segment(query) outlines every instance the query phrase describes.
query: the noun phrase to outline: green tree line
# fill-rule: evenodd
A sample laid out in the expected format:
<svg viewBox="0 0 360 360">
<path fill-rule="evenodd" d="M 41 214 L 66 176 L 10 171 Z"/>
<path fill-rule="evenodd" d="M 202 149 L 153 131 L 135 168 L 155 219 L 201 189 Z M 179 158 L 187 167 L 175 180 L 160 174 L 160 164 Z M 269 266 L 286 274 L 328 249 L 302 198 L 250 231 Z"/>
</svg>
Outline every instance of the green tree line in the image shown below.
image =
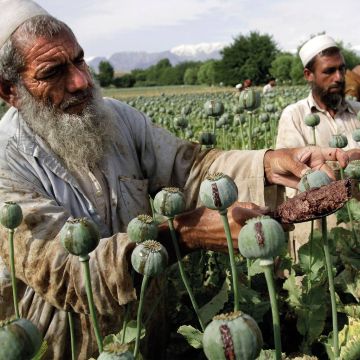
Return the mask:
<svg viewBox="0 0 360 360">
<path fill-rule="evenodd" d="M 234 39 L 233 43 L 221 50 L 221 60 L 210 60 L 202 62 L 189 61 L 173 66 L 168 59 L 162 59 L 156 64 L 146 69 L 135 69 L 129 73 L 117 77 L 112 66 L 108 61 L 102 61 L 99 65 L 99 71 L 95 75 L 101 86 L 106 87 L 112 85 L 116 87 L 150 86 L 173 85 L 194 85 L 198 84 L 215 85 L 221 84 L 231 86 L 250 78 L 256 86 L 264 84 L 269 77 L 274 77 L 280 82 L 295 84 L 303 83 L 303 69 L 299 55 L 280 51 L 271 35 L 252 32 L 248 35 L 240 35 Z M 339 46 L 342 50 L 347 67 L 351 69 L 360 63 L 360 56 L 340 41 Z"/>
</svg>

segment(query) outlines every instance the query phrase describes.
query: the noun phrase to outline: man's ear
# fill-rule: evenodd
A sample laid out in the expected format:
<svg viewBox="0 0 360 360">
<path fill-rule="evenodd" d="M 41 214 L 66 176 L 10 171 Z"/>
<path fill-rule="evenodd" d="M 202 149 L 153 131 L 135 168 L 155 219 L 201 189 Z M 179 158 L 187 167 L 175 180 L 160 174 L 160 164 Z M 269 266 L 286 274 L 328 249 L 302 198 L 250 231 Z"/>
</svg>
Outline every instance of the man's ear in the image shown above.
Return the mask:
<svg viewBox="0 0 360 360">
<path fill-rule="evenodd" d="M 0 97 L 12 106 L 17 107 L 18 103 L 18 95 L 17 86 L 14 84 L 8 81 L 1 79 L 0 80 Z"/>
<path fill-rule="evenodd" d="M 314 79 L 314 75 L 312 71 L 307 68 L 305 68 L 303 72 L 305 80 L 308 82 L 312 82 Z"/>
</svg>

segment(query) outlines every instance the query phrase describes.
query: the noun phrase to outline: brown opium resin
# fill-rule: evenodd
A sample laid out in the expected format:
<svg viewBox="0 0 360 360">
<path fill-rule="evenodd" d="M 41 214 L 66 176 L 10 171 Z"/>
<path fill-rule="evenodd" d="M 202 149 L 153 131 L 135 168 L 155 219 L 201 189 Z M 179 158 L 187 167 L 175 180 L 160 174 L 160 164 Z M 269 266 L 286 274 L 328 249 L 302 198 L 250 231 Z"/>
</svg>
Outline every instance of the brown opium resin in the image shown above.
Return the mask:
<svg viewBox="0 0 360 360">
<path fill-rule="evenodd" d="M 331 214 L 339 209 L 351 198 L 353 182 L 351 179 L 346 179 L 332 182 L 328 185 L 318 188 L 314 188 L 299 194 L 281 204 L 276 210 L 274 214 L 274 218 L 285 224 L 303 222 L 322 217 Z"/>
</svg>

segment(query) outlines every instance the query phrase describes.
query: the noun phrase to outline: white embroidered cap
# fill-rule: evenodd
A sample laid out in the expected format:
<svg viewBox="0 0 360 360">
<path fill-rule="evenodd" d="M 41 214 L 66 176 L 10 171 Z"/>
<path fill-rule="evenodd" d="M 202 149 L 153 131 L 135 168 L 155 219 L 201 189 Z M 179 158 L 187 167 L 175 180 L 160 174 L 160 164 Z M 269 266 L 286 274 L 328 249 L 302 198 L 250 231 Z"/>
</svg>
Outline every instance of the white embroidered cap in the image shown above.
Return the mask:
<svg viewBox="0 0 360 360">
<path fill-rule="evenodd" d="M 333 47 L 337 47 L 337 45 L 333 38 L 327 35 L 320 35 L 311 39 L 304 44 L 301 48 L 299 52 L 300 57 L 304 67 L 307 65 L 310 60 L 322 51 L 328 48 Z"/>
<path fill-rule="evenodd" d="M 0 48 L 1 48 L 14 31 L 23 23 L 30 18 L 39 15 L 49 15 L 47 11 L 31 0 L 0 0 L 0 39 Z"/>
</svg>

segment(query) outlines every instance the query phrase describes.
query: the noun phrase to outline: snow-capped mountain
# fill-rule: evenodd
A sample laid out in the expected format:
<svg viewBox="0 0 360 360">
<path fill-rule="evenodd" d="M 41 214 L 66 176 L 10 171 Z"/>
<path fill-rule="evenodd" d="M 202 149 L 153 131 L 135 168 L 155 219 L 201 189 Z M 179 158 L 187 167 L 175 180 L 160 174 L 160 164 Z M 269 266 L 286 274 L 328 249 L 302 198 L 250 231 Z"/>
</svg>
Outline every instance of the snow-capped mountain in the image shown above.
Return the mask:
<svg viewBox="0 0 360 360">
<path fill-rule="evenodd" d="M 169 51 L 178 56 L 193 56 L 195 57 L 199 55 L 197 54 L 211 54 L 215 52 L 219 52 L 227 45 L 224 43 L 216 42 L 218 43 L 204 43 L 189 45 L 180 45 L 173 48 Z"/>
<path fill-rule="evenodd" d="M 155 64 L 162 59 L 167 58 L 173 66 L 185 61 L 204 61 L 210 59 L 220 59 L 221 57 L 220 51 L 223 49 L 226 44 L 222 43 L 199 43 L 201 44 L 187 45 L 180 45 L 167 51 L 153 53 L 143 52 L 119 52 L 115 53 L 108 58 L 102 57 L 94 57 L 86 59 L 89 65 L 96 71 L 98 70 L 98 66 L 100 62 L 105 60 L 109 61 L 114 68 L 116 72 L 129 72 L 135 69 L 145 69 Z"/>
</svg>

